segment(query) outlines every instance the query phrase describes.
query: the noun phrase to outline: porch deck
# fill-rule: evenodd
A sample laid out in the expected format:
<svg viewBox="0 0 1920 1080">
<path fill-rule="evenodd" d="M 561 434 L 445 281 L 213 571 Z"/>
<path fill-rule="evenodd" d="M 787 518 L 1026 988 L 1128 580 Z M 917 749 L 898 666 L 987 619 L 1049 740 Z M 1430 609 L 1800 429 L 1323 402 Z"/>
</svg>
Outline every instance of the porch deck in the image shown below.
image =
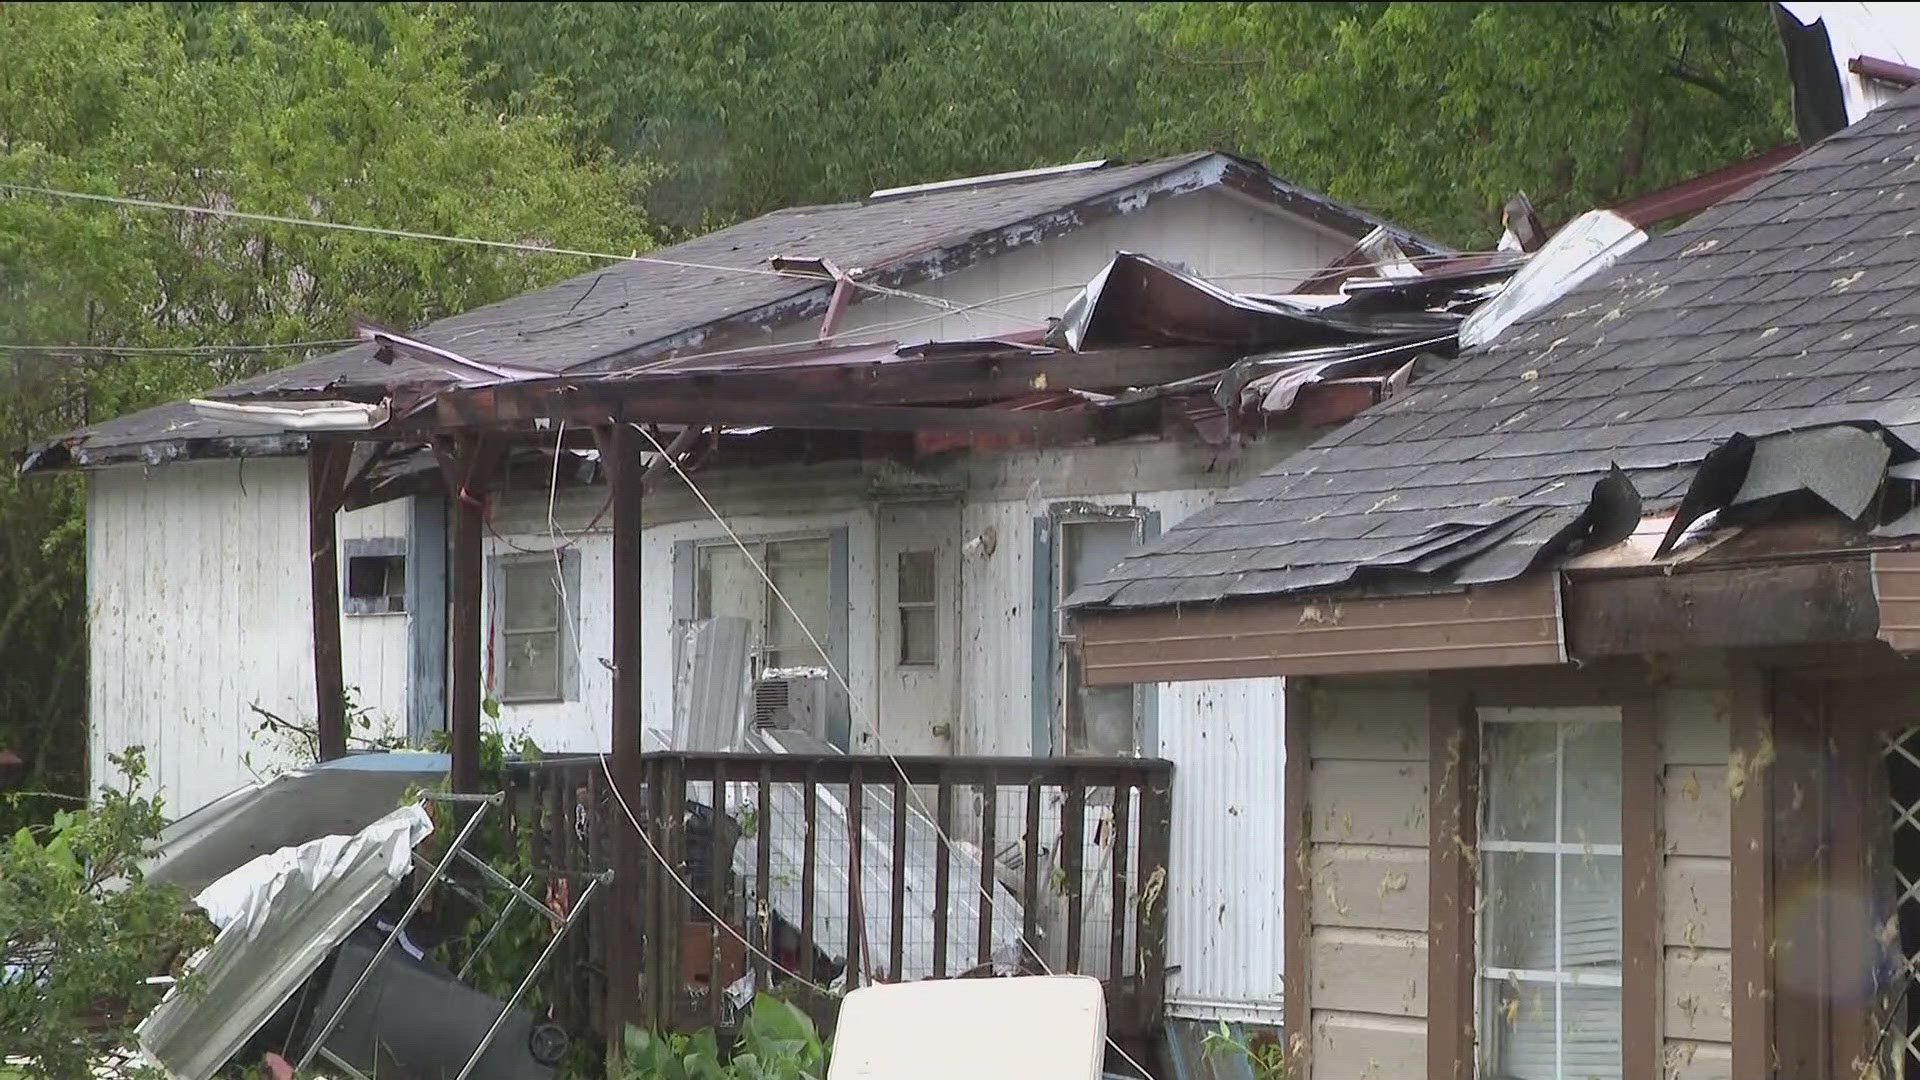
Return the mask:
<svg viewBox="0 0 1920 1080">
<path fill-rule="evenodd" d="M 1152 1032 L 1163 1015 L 1165 908 L 1173 766 L 1162 760 L 983 758 L 669 752 L 642 755 L 638 798 L 616 799 L 600 757 L 558 758 L 511 768 L 513 829 L 528 838 L 534 863 L 564 870 L 597 870 L 612 866 L 612 829 L 642 826 L 639 908 L 627 913 L 641 943 L 638 971 L 623 971 L 608 943 L 613 901 L 588 915 L 587 929 L 561 945 L 550 986 L 556 1019 L 577 1032 L 601 1031 L 610 986 L 634 985 L 641 1021 L 661 1031 L 730 1026 L 740 991 L 752 986 L 800 1002 L 830 1027 L 841 993 L 867 983 L 1052 971 L 1095 975 L 1107 986 L 1110 1031 L 1124 1038 Z"/>
</svg>

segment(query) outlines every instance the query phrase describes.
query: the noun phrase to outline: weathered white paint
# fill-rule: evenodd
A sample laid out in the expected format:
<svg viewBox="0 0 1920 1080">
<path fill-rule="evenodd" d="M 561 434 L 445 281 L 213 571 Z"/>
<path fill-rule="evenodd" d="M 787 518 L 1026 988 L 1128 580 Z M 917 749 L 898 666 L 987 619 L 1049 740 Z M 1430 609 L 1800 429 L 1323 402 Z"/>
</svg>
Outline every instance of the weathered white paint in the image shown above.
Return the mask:
<svg viewBox="0 0 1920 1080">
<path fill-rule="evenodd" d="M 1199 446 L 1136 442 L 1060 451 L 970 456 L 935 476 L 890 476 L 887 465 L 839 465 L 704 475 L 702 487 L 743 537 L 845 528 L 849 533 L 850 679 L 855 749 L 1025 755 L 1032 745 L 1032 523 L 1058 500 L 1152 509 L 1166 529 L 1293 447 L 1271 439 L 1230 462 Z M 143 743 L 175 809 L 190 809 L 288 760 L 288 749 L 256 740 L 249 700 L 310 725 L 312 709 L 304 470 L 297 460 L 111 469 L 94 475 L 90 498 L 94 764 L 98 776 L 107 752 Z M 1175 866 L 1169 912 L 1176 1015 L 1265 1019 L 1278 1004 L 1280 866 L 1270 847 L 1279 830 L 1281 721 L 1277 680 L 1160 688 L 1158 718 L 1162 752 L 1177 763 Z M 907 298 L 865 296 L 847 312 L 842 328 L 911 340 L 975 337 L 1044 325 L 1119 250 L 1145 252 L 1246 291 L 1282 291 L 1338 255 L 1351 240 L 1224 191 L 1185 194 L 965 268 L 915 288 L 961 310 L 940 312 Z M 569 702 L 502 706 L 498 729 L 552 751 L 598 750 L 609 746 L 610 540 L 598 517 L 603 490 L 505 492 L 491 509 L 488 557 L 569 546 L 578 550 L 580 595 L 569 599 L 581 649 L 577 692 Z M 648 500 L 643 555 L 643 725 L 658 741 L 671 726 L 671 643 L 674 543 L 724 536 L 702 506 L 670 479 Z M 939 531 L 943 576 L 955 589 L 941 626 L 954 643 L 951 670 L 933 679 L 899 671 L 889 631 L 892 556 Z M 356 700 L 387 731 L 405 730 L 409 615 L 343 616 L 343 671 Z M 407 536 L 406 502 L 341 515 L 341 538 Z M 902 500 L 935 496 L 955 507 L 938 525 L 900 512 Z M 898 702 L 920 695 L 958 698 L 897 729 Z M 816 328 L 806 323 L 775 332 L 773 341 L 808 340 Z M 483 610 L 494 620 L 490 577 Z"/>
<path fill-rule="evenodd" d="M 1118 250 L 1134 251 L 1182 265 L 1227 287 L 1250 292 L 1284 292 L 1346 251 L 1354 240 L 1228 191 L 1209 188 L 1155 203 L 1133 213 L 1099 220 L 1069 235 L 1015 250 L 913 287 L 913 292 L 947 302 L 946 310 L 906 297 L 862 294 L 839 321 L 840 332 L 910 341 L 964 340 L 1044 327 Z M 805 341 L 817 335 L 817 323 L 777 330 L 771 339 L 778 342 Z"/>
<path fill-rule="evenodd" d="M 116 780 L 106 758 L 134 746 L 145 747 L 155 789 L 172 812 L 185 812 L 292 759 L 286 739 L 260 735 L 252 703 L 298 724 L 313 724 L 305 469 L 299 459 L 181 464 L 153 470 L 131 465 L 91 473 L 88 488 L 91 764 L 96 785 Z"/>
<path fill-rule="evenodd" d="M 297 460 L 113 469 L 94 474 L 91 492 L 95 763 L 130 744 L 146 745 L 171 805 L 186 810 L 289 761 L 290 745 L 256 738 L 249 700 L 309 726 L 312 721 L 304 470 Z M 954 753 L 1025 755 L 1031 732 L 1032 528 L 1053 501 L 1080 501 L 1151 508 L 1168 528 L 1287 448 L 1266 446 L 1229 466 L 1199 447 L 1135 444 L 979 457 L 939 475 L 906 477 L 875 465 L 709 473 L 701 488 L 743 538 L 845 528 L 849 535 L 850 662 L 855 748 L 920 753 L 935 748 L 932 713 L 898 728 L 907 683 L 881 690 L 898 672 L 890 623 L 893 555 L 907 547 L 934 541 L 953 592 L 943 594 L 943 632 L 951 635 L 951 668 L 937 683 L 958 689 L 946 743 Z M 1160 752 L 1176 762 L 1174 864 L 1169 893 L 1170 1007 L 1175 1015 L 1273 1022 L 1279 1000 L 1281 864 L 1271 848 L 1280 826 L 1283 721 L 1278 679 L 1168 685 L 1158 689 Z M 494 508 L 484 550 L 490 558 L 570 544 L 578 551 L 580 595 L 567 598 L 582 644 L 577 697 L 564 703 L 503 705 L 497 728 L 555 752 L 609 747 L 610 539 L 598 515 L 605 491 L 574 488 L 549 501 L 547 492 L 507 492 Z M 644 544 L 643 723 L 657 745 L 670 728 L 673 561 L 676 542 L 722 539 L 725 532 L 675 480 L 648 498 Z M 404 730 L 408 615 L 343 616 L 343 672 L 358 701 L 393 730 Z M 342 515 L 342 538 L 406 537 L 410 512 L 403 502 Z M 482 609 L 497 618 L 489 590 Z"/>
<path fill-rule="evenodd" d="M 374 734 L 386 735 L 405 734 L 409 669 L 408 638 L 411 613 L 342 614 L 343 673 L 351 702 L 371 726 L 363 731 L 357 728 L 351 735 Z M 404 541 L 410 533 L 411 501 L 404 499 L 339 515 L 338 533 L 343 549 L 341 564 L 343 594 L 346 564 L 344 550 L 347 540 L 387 538 Z"/>
</svg>

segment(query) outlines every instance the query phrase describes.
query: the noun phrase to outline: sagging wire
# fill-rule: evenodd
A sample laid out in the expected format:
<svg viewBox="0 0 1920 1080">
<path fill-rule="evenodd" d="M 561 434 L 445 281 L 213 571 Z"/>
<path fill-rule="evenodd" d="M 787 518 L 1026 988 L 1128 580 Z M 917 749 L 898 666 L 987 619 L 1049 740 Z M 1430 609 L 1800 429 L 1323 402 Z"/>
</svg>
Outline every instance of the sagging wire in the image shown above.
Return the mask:
<svg viewBox="0 0 1920 1080">
<path fill-rule="evenodd" d="M 85 201 L 152 210 L 279 225 L 322 229 L 394 238 L 460 244 L 537 254 L 558 255 L 616 262 L 637 263 L 716 273 L 769 277 L 827 283 L 820 275 L 765 268 L 717 265 L 634 254 L 627 255 L 515 241 L 505 241 L 237 210 L 197 206 L 129 196 L 119 196 L 0 182 L 0 191 L 31 194 L 51 198 Z M 940 308 L 956 307 L 954 302 L 906 290 L 848 279 L 854 287 L 877 294 L 898 297 Z"/>
<path fill-rule="evenodd" d="M 889 747 L 847 679 L 824 646 L 731 525 L 689 475 L 645 427 L 634 423 L 635 428 L 661 453 L 668 457 L 668 463 L 754 569 L 821 658 L 853 709 L 862 713 L 870 733 L 896 772 L 923 819 L 951 851 L 956 843 L 930 812 L 897 756 Z M 1109 1047 L 1146 1080 L 1155 1080 L 1154 1076 L 1109 1035 L 1106 1040 Z M 1048 976 L 1055 973 L 1031 943 L 1022 938 L 1025 950 Z M 988 886 L 975 884 L 982 896 L 991 903 L 993 899 Z M 983 863 L 994 855 L 981 851 Z M 1075 842 L 1084 842 L 1084 838 L 1075 838 Z"/>
</svg>

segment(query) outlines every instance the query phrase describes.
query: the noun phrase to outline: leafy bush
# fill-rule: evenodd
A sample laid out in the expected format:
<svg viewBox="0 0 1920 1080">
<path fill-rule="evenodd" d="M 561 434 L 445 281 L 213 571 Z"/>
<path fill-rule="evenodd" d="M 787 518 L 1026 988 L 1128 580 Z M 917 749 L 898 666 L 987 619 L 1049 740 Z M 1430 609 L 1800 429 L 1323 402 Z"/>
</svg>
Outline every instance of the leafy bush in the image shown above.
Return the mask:
<svg viewBox="0 0 1920 1080">
<path fill-rule="evenodd" d="M 133 1027 L 161 996 L 161 988 L 146 985 L 146 979 L 209 941 L 212 929 L 175 887 L 146 883 L 137 865 L 166 821 L 159 800 L 140 795 L 146 767 L 140 749 L 111 759 L 126 779 L 124 791 L 103 787 L 97 807 L 57 813 L 50 825 L 22 828 L 0 847 L 0 1048 L 28 1062 L 30 1076 L 85 1077 L 101 1053 L 128 1045 Z"/>
<path fill-rule="evenodd" d="M 710 1029 L 691 1035 L 678 1034 L 656 1035 L 637 1028 L 627 1029 L 623 1080 L 821 1080 L 826 1074 L 829 1049 L 806 1014 L 794 1005 L 763 993 L 757 996 L 730 1057 L 723 1059 L 715 1033 Z"/>
</svg>

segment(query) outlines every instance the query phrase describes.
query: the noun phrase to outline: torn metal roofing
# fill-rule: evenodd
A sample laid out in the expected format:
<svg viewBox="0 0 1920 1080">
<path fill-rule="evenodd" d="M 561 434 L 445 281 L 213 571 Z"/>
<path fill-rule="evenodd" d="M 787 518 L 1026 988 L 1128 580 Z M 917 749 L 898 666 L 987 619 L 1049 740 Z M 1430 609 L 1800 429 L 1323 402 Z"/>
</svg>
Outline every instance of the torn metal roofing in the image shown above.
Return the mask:
<svg viewBox="0 0 1920 1080">
<path fill-rule="evenodd" d="M 801 253 L 842 266 L 866 284 L 899 289 L 1023 246 L 1072 231 L 1104 217 L 1132 213 L 1160 199 L 1209 188 L 1225 188 L 1354 237 L 1379 232 L 1412 253 L 1444 252 L 1443 246 L 1324 196 L 1284 182 L 1253 162 L 1213 151 L 1146 162 L 935 186 L 867 201 L 781 210 L 646 255 L 651 262 L 624 262 L 429 324 L 413 333 L 417 339 L 481 363 L 535 367 L 552 373 L 608 371 L 707 346 L 733 332 L 769 329 L 826 312 L 835 288 L 832 279 L 770 273 L 769 257 Z M 248 426 L 197 418 L 171 405 L 74 431 L 31 453 L 29 469 L 152 459 L 144 447 L 155 438 L 164 443 L 162 458 L 277 449 L 241 442 L 258 434 Z M 362 344 L 218 389 L 208 396 L 227 398 L 364 394 L 397 385 L 445 380 L 444 369 L 405 356 L 389 366 L 374 361 L 375 345 Z"/>
<path fill-rule="evenodd" d="M 1479 351 L 1466 352 L 1167 533 L 1074 597 L 1081 606 L 1142 607 L 1336 588 L 1410 592 L 1505 580 L 1576 546 L 1575 526 L 1617 464 L 1652 515 L 1675 510 L 1691 492 L 1703 511 L 1742 501 L 1742 487 L 1794 497 L 1808 513 L 1859 513 L 1862 527 L 1896 528 L 1907 491 L 1880 479 L 1891 465 L 1896 481 L 1920 448 L 1920 95 L 1910 91 L 1673 232 L 1656 237 Z M 1870 432 L 1878 448 L 1847 434 L 1796 439 L 1720 473 L 1701 464 L 1739 441 L 1838 425 Z M 1699 476 L 1720 475 L 1718 490 L 1695 490 Z"/>
</svg>

